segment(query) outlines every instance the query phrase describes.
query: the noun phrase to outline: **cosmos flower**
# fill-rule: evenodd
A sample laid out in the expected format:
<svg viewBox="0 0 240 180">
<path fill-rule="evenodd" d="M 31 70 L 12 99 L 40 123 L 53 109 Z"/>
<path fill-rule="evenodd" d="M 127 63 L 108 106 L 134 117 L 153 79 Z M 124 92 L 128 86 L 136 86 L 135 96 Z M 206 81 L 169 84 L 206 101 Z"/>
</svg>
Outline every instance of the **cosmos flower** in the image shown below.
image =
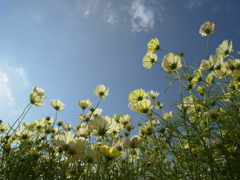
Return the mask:
<svg viewBox="0 0 240 180">
<path fill-rule="evenodd" d="M 45 93 L 44 89 L 40 88 L 35 86 L 35 87 L 32 88 L 32 92 L 34 93 L 35 92 L 40 98 L 41 99 L 46 99 Z"/>
<path fill-rule="evenodd" d="M 142 144 L 143 140 L 140 136 L 136 135 L 132 136 L 130 140 L 128 138 L 126 141 L 126 145 L 132 148 L 135 148 Z"/>
<path fill-rule="evenodd" d="M 217 49 L 216 47 L 216 54 L 219 56 L 224 58 L 230 55 L 231 52 L 233 51 L 232 46 L 232 40 L 229 44 L 228 41 L 229 40 L 225 40 L 222 42 L 223 43 L 219 45 Z"/>
<path fill-rule="evenodd" d="M 108 96 L 109 88 L 107 88 L 103 85 L 98 85 L 94 91 L 94 95 L 97 95 L 99 98 L 103 99 L 107 97 Z"/>
<path fill-rule="evenodd" d="M 66 105 L 59 100 L 57 99 L 53 100 L 52 99 L 50 103 L 53 108 L 57 111 L 63 110 L 65 106 Z"/>
<path fill-rule="evenodd" d="M 206 36 L 211 33 L 214 33 L 215 32 L 214 27 L 215 29 L 215 24 L 208 21 L 206 21 L 200 28 L 199 32 L 202 36 Z"/>
<path fill-rule="evenodd" d="M 90 117 L 95 117 L 99 116 L 102 112 L 102 110 L 103 109 L 99 108 L 94 109 L 96 108 L 91 108 L 88 113 L 87 116 Z"/>
<path fill-rule="evenodd" d="M 32 88 L 32 92 L 28 94 L 30 103 L 38 107 L 43 106 L 43 104 L 42 100 L 46 98 L 45 93 L 45 91 L 41 88 L 39 88 L 35 86 L 35 87 Z"/>
<path fill-rule="evenodd" d="M 170 73 L 179 69 L 182 67 L 181 58 L 177 55 L 172 54 L 174 53 L 170 53 L 166 55 L 165 56 L 162 62 L 162 66 L 166 72 Z"/>
<path fill-rule="evenodd" d="M 113 148 L 114 146 L 117 150 L 121 151 L 127 147 L 125 146 L 127 146 L 125 142 L 127 142 L 123 139 L 114 139 L 113 144 Z"/>
<path fill-rule="evenodd" d="M 10 127 L 6 124 L 0 124 L 0 133 L 8 132 L 9 128 Z"/>
<path fill-rule="evenodd" d="M 20 128 L 21 129 L 17 131 L 13 134 L 20 139 L 25 140 L 32 138 L 34 134 L 33 130 L 34 132 L 34 129 L 33 128 L 25 126 L 21 126 Z"/>
<path fill-rule="evenodd" d="M 108 145 L 103 145 L 99 147 L 100 152 L 101 152 L 108 161 L 115 159 L 124 155 L 125 154 L 121 151 L 120 151 L 113 147 L 109 147 Z"/>
<path fill-rule="evenodd" d="M 172 118 L 172 111 L 168 112 L 170 113 L 164 113 L 163 118 L 164 119 L 166 120 Z"/>
<path fill-rule="evenodd" d="M 156 91 L 155 93 L 153 90 L 149 90 L 151 91 L 147 92 L 148 98 L 151 99 L 156 99 L 159 95 L 160 93 Z"/>
<path fill-rule="evenodd" d="M 148 99 L 143 99 L 143 100 L 138 102 L 134 104 L 134 110 L 140 113 L 146 113 L 153 108 L 153 105 L 152 105 L 150 100 Z"/>
<path fill-rule="evenodd" d="M 158 109 L 162 109 L 163 105 L 163 103 L 159 101 L 156 101 L 156 103 L 155 108 Z"/>
<path fill-rule="evenodd" d="M 123 115 L 119 118 L 119 123 L 125 125 L 127 125 L 130 121 L 131 123 L 131 116 L 127 114 Z"/>
<path fill-rule="evenodd" d="M 78 106 L 83 110 L 84 110 L 93 104 L 93 102 L 89 99 L 85 100 L 78 101 Z"/>
<path fill-rule="evenodd" d="M 33 92 L 28 94 L 30 103 L 36 106 L 36 107 L 40 107 L 44 105 L 43 104 L 41 97 L 39 96 L 38 95 L 36 92 Z"/>
<path fill-rule="evenodd" d="M 150 40 L 148 44 L 148 52 L 155 52 L 160 49 L 160 44 L 157 38 L 153 38 L 155 39 Z"/>
<path fill-rule="evenodd" d="M 201 70 L 204 71 L 210 71 L 217 70 L 222 69 L 220 68 L 224 65 L 223 62 L 223 57 L 219 56 L 215 54 L 214 57 L 212 54 L 209 58 L 209 60 L 202 60 L 200 67 Z"/>
<path fill-rule="evenodd" d="M 146 69 L 151 69 L 152 66 L 157 60 L 158 59 L 156 54 L 151 52 L 148 52 L 143 58 L 142 63 L 143 67 L 148 68 Z"/>
<path fill-rule="evenodd" d="M 120 127 L 119 125 L 114 119 L 107 116 L 104 117 L 102 116 L 98 117 L 97 117 L 90 121 L 89 125 L 88 126 L 88 130 L 92 135 L 104 137 L 102 136 L 109 136 L 114 132 L 118 132 Z"/>
<path fill-rule="evenodd" d="M 129 97 L 128 101 L 134 103 L 139 102 L 137 101 L 141 101 L 147 97 L 147 93 L 142 89 L 138 89 L 133 91 L 129 94 Z"/>
<path fill-rule="evenodd" d="M 73 135 L 70 131 L 60 131 L 59 133 L 55 134 L 54 138 L 52 140 L 53 144 L 58 147 L 63 149 L 66 153 L 72 156 L 76 156 L 80 158 L 82 158 L 84 157 L 83 153 L 86 149 L 86 146 L 88 142 L 85 138 L 78 138 Z"/>
<path fill-rule="evenodd" d="M 230 58 L 227 62 L 226 68 L 232 71 L 236 70 L 240 70 L 240 59 L 232 59 L 234 60 L 231 59 Z"/>
<path fill-rule="evenodd" d="M 206 86 L 212 86 L 214 83 L 214 72 L 211 72 L 211 73 L 207 75 L 205 82 L 206 82 Z"/>
</svg>

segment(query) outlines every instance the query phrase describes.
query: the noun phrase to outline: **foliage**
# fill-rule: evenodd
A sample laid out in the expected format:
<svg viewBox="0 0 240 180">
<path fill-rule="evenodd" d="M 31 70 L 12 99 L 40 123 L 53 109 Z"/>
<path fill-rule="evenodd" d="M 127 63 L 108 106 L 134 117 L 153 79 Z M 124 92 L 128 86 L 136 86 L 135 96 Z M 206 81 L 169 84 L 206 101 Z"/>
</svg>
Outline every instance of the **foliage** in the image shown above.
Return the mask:
<svg viewBox="0 0 240 180">
<path fill-rule="evenodd" d="M 105 85 L 98 85 L 94 92 L 99 98 L 99 102 L 92 108 L 93 103 L 90 99 L 78 101 L 78 105 L 83 111 L 78 117 L 80 121 L 76 127 L 57 119 L 58 112 L 64 110 L 65 104 L 59 100 L 52 100 L 51 105 L 55 111 L 55 117 L 47 117 L 27 123 L 23 122 L 25 117 L 32 106 L 43 106 L 43 100 L 46 99 L 45 92 L 42 88 L 34 87 L 29 95 L 29 103 L 15 123 L 9 126 L 4 122 L 0 122 L 0 179 L 35 179 L 39 180 L 72 179 L 163 179 L 240 179 L 239 169 L 240 163 L 240 114 L 239 110 L 240 94 L 240 60 L 233 57 L 232 42 L 225 41 L 217 47 L 215 55 L 208 56 L 209 35 L 214 32 L 215 24 L 207 21 L 200 28 L 199 33 L 203 36 L 207 36 L 206 58 L 194 66 L 187 63 L 184 57 L 184 53 L 175 54 L 171 52 L 167 54 L 161 47 L 157 37 L 148 42 L 148 51 L 143 60 L 143 66 L 150 70 L 154 64 L 158 64 L 156 52 L 163 52 L 165 56 L 160 64 L 166 72 L 171 84 L 179 81 L 179 89 L 180 101 L 175 104 L 176 112 L 163 112 L 163 103 L 157 100 L 159 95 L 157 91 L 146 92 L 142 89 L 137 89 L 129 94 L 129 108 L 139 113 L 142 121 L 139 125 L 139 135 L 129 136 L 134 128 L 129 115 L 115 114 L 112 118 L 108 116 L 100 116 L 102 109 L 98 108 L 101 100 L 107 98 L 109 90 Z"/>
</svg>

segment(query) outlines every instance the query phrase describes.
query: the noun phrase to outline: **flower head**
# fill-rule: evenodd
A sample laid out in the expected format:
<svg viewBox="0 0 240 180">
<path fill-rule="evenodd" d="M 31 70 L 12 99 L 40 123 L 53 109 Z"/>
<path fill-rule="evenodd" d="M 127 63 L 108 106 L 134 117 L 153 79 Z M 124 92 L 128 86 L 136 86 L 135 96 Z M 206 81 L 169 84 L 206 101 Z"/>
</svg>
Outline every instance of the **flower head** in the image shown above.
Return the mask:
<svg viewBox="0 0 240 180">
<path fill-rule="evenodd" d="M 140 136 L 136 135 L 135 135 L 133 136 L 132 136 L 130 140 L 126 140 L 126 145 L 132 148 L 135 148 L 142 144 L 143 140 Z"/>
<path fill-rule="evenodd" d="M 128 101 L 134 103 L 139 102 L 137 101 L 141 101 L 147 97 L 147 93 L 142 89 L 138 89 L 133 91 L 129 94 L 129 97 Z"/>
<path fill-rule="evenodd" d="M 221 57 L 225 57 L 224 58 L 230 55 L 231 52 L 233 51 L 232 46 L 232 40 L 229 44 L 228 41 L 229 40 L 226 40 L 222 42 L 223 43 L 219 45 L 217 49 L 216 47 L 216 54 Z"/>
<path fill-rule="evenodd" d="M 158 59 L 156 54 L 151 52 L 148 52 L 143 58 L 142 63 L 143 67 L 148 68 L 146 69 L 151 69 L 152 66 L 157 60 Z"/>
<path fill-rule="evenodd" d="M 203 71 L 207 71 L 220 70 L 223 65 L 223 57 L 219 56 L 216 54 L 213 56 L 212 54 L 209 58 L 209 60 L 202 60 L 200 67 L 201 70 Z"/>
<path fill-rule="evenodd" d="M 165 56 L 162 62 L 162 66 L 166 72 L 170 73 L 179 69 L 182 67 L 181 58 L 177 55 L 172 54 L 174 53 L 170 53 L 166 55 Z"/>
<path fill-rule="evenodd" d="M 170 113 L 164 113 L 163 118 L 164 119 L 166 120 L 172 118 L 172 111 L 168 112 Z"/>
<path fill-rule="evenodd" d="M 99 98 L 103 99 L 107 97 L 108 96 L 109 88 L 107 88 L 103 85 L 98 85 L 94 91 L 94 95 L 97 95 Z"/>
<path fill-rule="evenodd" d="M 149 100 L 150 99 L 156 99 L 159 95 L 160 93 L 156 91 L 155 93 L 153 90 L 149 90 L 151 91 L 147 92 Z"/>
<path fill-rule="evenodd" d="M 83 153 L 86 149 L 86 146 L 88 142 L 85 138 L 80 137 L 80 138 L 75 137 L 70 131 L 62 131 L 58 133 L 57 133 L 52 140 L 53 144 L 58 147 L 63 149 L 67 154 L 76 158 L 80 158 L 82 159 L 85 157 Z"/>
<path fill-rule="evenodd" d="M 103 145 L 99 147 L 100 152 L 102 153 L 107 160 L 111 160 L 115 159 L 124 155 L 124 154 L 123 152 L 118 150 L 119 149 L 112 147 L 107 146 L 109 145 Z"/>
<path fill-rule="evenodd" d="M 0 124 L 0 133 L 8 132 L 9 128 L 10 127 L 6 124 Z"/>
<path fill-rule="evenodd" d="M 153 38 L 155 39 L 150 40 L 148 44 L 148 52 L 155 52 L 160 49 L 160 44 L 157 38 Z"/>
<path fill-rule="evenodd" d="M 34 88 L 33 86 L 32 92 L 38 93 L 37 94 L 40 98 L 41 99 L 46 99 L 45 93 L 44 89 L 40 88 L 39 88 L 35 86 Z"/>
<path fill-rule="evenodd" d="M 43 106 L 42 98 L 43 99 L 45 99 L 46 98 L 45 93 L 45 92 L 42 88 L 34 87 L 33 86 L 32 92 L 28 94 L 31 105 L 32 104 L 38 107 L 39 106 Z"/>
<path fill-rule="evenodd" d="M 215 24 L 208 21 L 206 21 L 200 28 L 199 32 L 202 36 L 206 36 L 211 33 L 214 33 L 215 32 L 214 27 L 215 29 Z"/>
<path fill-rule="evenodd" d="M 153 108 L 153 105 L 152 105 L 150 100 L 148 99 L 143 99 L 143 100 L 138 102 L 134 104 L 134 110 L 140 113 L 146 113 Z"/>
<path fill-rule="evenodd" d="M 83 110 L 84 110 L 93 104 L 93 102 L 89 99 L 85 100 L 78 101 L 78 106 Z"/>
<path fill-rule="evenodd" d="M 113 119 L 107 116 L 103 117 L 104 116 L 101 116 L 99 117 L 94 118 L 94 120 L 91 120 L 88 126 L 88 130 L 92 135 L 99 136 L 109 136 L 114 132 L 118 132 L 120 128 L 119 124 Z"/>
<path fill-rule="evenodd" d="M 66 105 L 59 100 L 57 99 L 53 100 L 52 99 L 50 105 L 51 103 L 51 105 L 56 111 L 63 110 L 65 106 Z"/>
</svg>

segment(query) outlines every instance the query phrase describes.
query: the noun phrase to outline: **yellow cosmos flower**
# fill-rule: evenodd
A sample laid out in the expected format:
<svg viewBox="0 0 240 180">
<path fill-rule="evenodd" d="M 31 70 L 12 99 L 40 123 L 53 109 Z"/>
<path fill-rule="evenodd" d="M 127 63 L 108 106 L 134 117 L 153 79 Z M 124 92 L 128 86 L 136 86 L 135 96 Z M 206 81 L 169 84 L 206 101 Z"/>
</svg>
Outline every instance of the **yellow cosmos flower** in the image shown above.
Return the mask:
<svg viewBox="0 0 240 180">
<path fill-rule="evenodd" d="M 78 138 L 73 134 L 69 131 L 62 131 L 58 133 L 57 133 L 52 140 L 53 144 L 58 147 L 63 149 L 67 154 L 74 157 L 75 158 L 79 158 L 83 159 L 85 157 L 83 153 L 86 149 L 86 146 L 88 142 L 85 138 L 80 137 Z"/>
<path fill-rule="evenodd" d="M 232 46 L 232 40 L 229 44 L 228 41 L 229 40 L 226 40 L 222 42 L 223 43 L 219 45 L 217 49 L 216 47 L 216 54 L 221 57 L 225 57 L 224 58 L 230 55 L 231 52 L 233 51 Z"/>
<path fill-rule="evenodd" d="M 197 91 L 198 91 L 202 93 L 206 91 L 206 87 L 202 86 L 198 86 Z"/>
<path fill-rule="evenodd" d="M 34 135 L 34 129 L 29 127 L 23 126 L 22 126 L 19 128 L 21 129 L 15 132 L 15 136 L 19 138 L 19 139 L 26 140 L 32 138 Z"/>
<path fill-rule="evenodd" d="M 166 120 L 172 118 L 172 111 L 168 112 L 170 113 L 164 113 L 163 118 L 164 119 Z"/>
<path fill-rule="evenodd" d="M 163 103 L 159 101 L 156 101 L 156 103 L 155 108 L 158 109 L 162 109 L 163 105 Z"/>
<path fill-rule="evenodd" d="M 220 70 L 224 65 L 223 61 L 223 57 L 219 56 L 216 54 L 213 56 L 212 54 L 209 58 L 209 60 L 202 60 L 200 67 L 201 70 L 203 71 L 207 71 Z"/>
<path fill-rule="evenodd" d="M 215 24 L 208 21 L 206 21 L 200 28 L 199 32 L 202 36 L 206 36 L 211 33 L 214 33 L 215 32 L 214 27 L 215 29 Z"/>
<path fill-rule="evenodd" d="M 206 86 L 212 86 L 214 83 L 214 73 L 213 72 L 209 74 L 208 74 L 205 81 L 206 81 Z"/>
<path fill-rule="evenodd" d="M 226 68 L 232 71 L 236 70 L 240 70 L 240 59 L 236 59 L 232 60 L 230 58 L 227 62 Z"/>
<path fill-rule="evenodd" d="M 240 70 L 235 70 L 232 74 L 233 78 L 235 78 L 232 80 L 239 84 L 240 82 Z"/>
<path fill-rule="evenodd" d="M 45 93 L 45 91 L 41 88 L 39 88 L 35 86 L 35 87 L 32 88 L 32 92 L 28 94 L 30 103 L 38 107 L 39 106 L 43 106 L 43 104 L 42 100 L 46 98 Z"/>
<path fill-rule="evenodd" d="M 103 145 L 99 147 L 100 152 L 101 152 L 108 161 L 115 159 L 124 155 L 125 154 L 121 151 L 117 150 L 117 148 L 111 147 L 110 147 L 107 145 Z"/>
<path fill-rule="evenodd" d="M 89 99 L 85 100 L 78 101 L 78 106 L 83 110 L 84 110 L 93 104 L 93 102 Z"/>
<path fill-rule="evenodd" d="M 135 104 L 134 105 L 134 110 L 140 113 L 146 113 L 153 108 L 153 105 L 152 105 L 150 100 L 148 99 L 143 99 L 143 100 L 138 102 Z"/>
<path fill-rule="evenodd" d="M 155 52 L 160 49 L 160 44 L 157 38 L 153 38 L 155 39 L 150 40 L 148 44 L 148 52 Z"/>
<path fill-rule="evenodd" d="M 63 110 L 65 106 L 66 105 L 59 100 L 57 99 L 53 100 L 52 99 L 50 103 L 53 108 L 57 111 Z"/>
<path fill-rule="evenodd" d="M 139 102 L 137 101 L 141 101 L 147 97 L 147 93 L 142 89 L 138 89 L 133 91 L 129 94 L 129 97 L 128 101 L 134 103 Z"/>
<path fill-rule="evenodd" d="M 109 88 L 107 88 L 103 85 L 98 85 L 94 91 L 94 95 L 97 95 L 99 98 L 103 99 L 107 97 L 108 96 Z"/>
<path fill-rule="evenodd" d="M 43 104 L 41 97 L 40 99 L 40 95 L 39 97 L 38 94 L 35 92 L 30 93 L 28 94 L 30 103 L 36 106 L 36 107 L 40 107 L 44 105 Z"/>
<path fill-rule="evenodd" d="M 174 53 L 170 53 L 166 55 L 165 56 L 162 62 L 162 66 L 166 72 L 170 73 L 179 69 L 182 67 L 181 58 L 177 55 L 172 54 Z"/>
<path fill-rule="evenodd" d="M 10 127 L 6 124 L 0 124 L 0 133 L 8 132 L 9 128 Z"/>
<path fill-rule="evenodd" d="M 41 99 L 46 99 L 45 93 L 44 89 L 40 88 L 35 86 L 34 88 L 33 86 L 32 92 L 35 93 L 33 92 L 37 93 L 37 94 L 40 98 Z"/>
<path fill-rule="evenodd" d="M 151 69 L 152 66 L 157 60 L 158 59 L 156 54 L 151 52 L 148 52 L 143 58 L 142 63 L 143 67 L 148 68 L 146 69 Z"/>
<path fill-rule="evenodd" d="M 91 120 L 88 126 L 88 130 L 92 135 L 104 137 L 102 136 L 108 136 L 112 135 L 113 132 L 118 132 L 120 128 L 119 124 L 112 118 L 111 118 L 107 116 L 103 117 L 104 116 L 102 116 L 94 118 L 94 120 Z"/>
</svg>

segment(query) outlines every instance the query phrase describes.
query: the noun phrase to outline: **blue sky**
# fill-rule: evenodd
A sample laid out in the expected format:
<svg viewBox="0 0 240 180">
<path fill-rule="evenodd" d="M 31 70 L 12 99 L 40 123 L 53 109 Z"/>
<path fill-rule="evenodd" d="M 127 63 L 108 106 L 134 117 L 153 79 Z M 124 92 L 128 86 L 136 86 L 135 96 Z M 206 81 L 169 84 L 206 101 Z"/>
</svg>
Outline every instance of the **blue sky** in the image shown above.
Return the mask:
<svg viewBox="0 0 240 180">
<path fill-rule="evenodd" d="M 240 25 L 238 21 L 240 4 L 238 0 L 124 0 L 119 1 L 109 0 L 57 0 L 53 1 L 43 0 L 30 1 L 26 0 L 19 0 L 6 1 L 0 0 L 0 118 L 5 122 L 13 122 L 20 114 L 23 109 L 28 103 L 28 94 L 34 85 L 45 89 L 47 98 L 44 102 L 44 106 L 40 108 L 33 107 L 25 121 L 33 121 L 48 116 L 54 116 L 54 112 L 50 105 L 50 100 L 58 99 L 66 104 L 65 110 L 60 112 L 58 118 L 74 125 L 79 122 L 77 116 L 81 113 L 81 109 L 77 106 L 77 101 L 84 99 L 91 99 L 96 106 L 98 99 L 93 93 L 96 86 L 102 84 L 110 88 L 109 97 L 101 101 L 99 108 L 103 108 L 103 115 L 124 114 L 129 114 L 133 116 L 132 120 L 137 123 L 137 114 L 128 108 L 128 96 L 131 91 L 141 88 L 147 91 L 151 90 L 160 91 L 159 100 L 164 103 L 164 110 L 167 112 L 173 109 L 170 106 L 173 100 L 179 97 L 177 85 L 173 86 L 168 92 L 164 93 L 168 80 L 164 77 L 165 73 L 161 66 L 155 64 L 151 70 L 142 68 L 142 59 L 147 50 L 147 44 L 149 40 L 156 37 L 160 40 L 161 48 L 168 52 L 178 53 L 184 51 L 186 60 L 194 59 L 200 62 L 205 56 L 205 49 L 206 39 L 198 33 L 200 26 L 207 20 L 216 23 L 216 33 L 212 34 L 211 39 L 209 53 L 214 54 L 217 46 L 225 39 L 233 41 L 233 48 L 235 52 L 240 50 Z M 159 62 L 161 62 L 164 55 L 158 52 Z"/>
</svg>

